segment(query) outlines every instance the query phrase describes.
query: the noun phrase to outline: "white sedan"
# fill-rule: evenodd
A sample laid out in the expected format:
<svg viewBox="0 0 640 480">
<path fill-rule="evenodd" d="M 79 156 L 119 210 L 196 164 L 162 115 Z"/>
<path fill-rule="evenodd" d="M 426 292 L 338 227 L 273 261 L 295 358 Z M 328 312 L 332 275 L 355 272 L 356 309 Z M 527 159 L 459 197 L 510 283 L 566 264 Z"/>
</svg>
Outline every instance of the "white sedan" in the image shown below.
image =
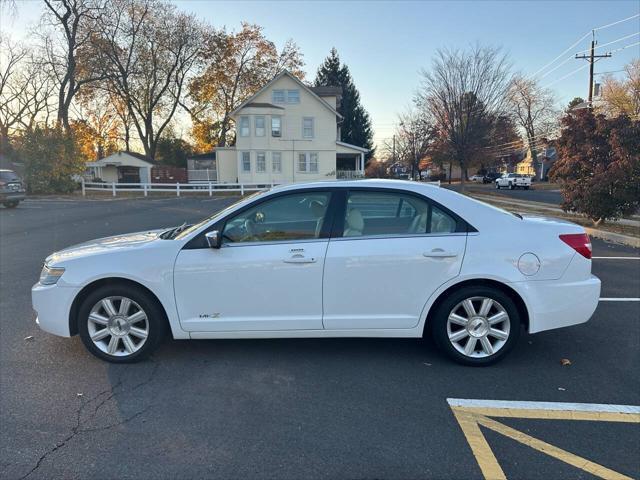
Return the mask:
<svg viewBox="0 0 640 480">
<path fill-rule="evenodd" d="M 366 180 L 290 185 L 253 195 L 194 225 L 110 237 L 67 248 L 49 256 L 31 295 L 41 329 L 63 337 L 79 334 L 88 351 L 110 362 L 133 362 L 150 355 L 167 330 L 176 339 L 315 337 L 420 337 L 431 334 L 442 351 L 455 360 L 466 365 L 488 365 L 504 357 L 516 343 L 523 328 L 532 333 L 583 323 L 591 317 L 598 303 L 601 281 L 591 274 L 591 244 L 582 226 L 559 220 L 515 215 L 448 190 L 416 182 Z"/>
</svg>

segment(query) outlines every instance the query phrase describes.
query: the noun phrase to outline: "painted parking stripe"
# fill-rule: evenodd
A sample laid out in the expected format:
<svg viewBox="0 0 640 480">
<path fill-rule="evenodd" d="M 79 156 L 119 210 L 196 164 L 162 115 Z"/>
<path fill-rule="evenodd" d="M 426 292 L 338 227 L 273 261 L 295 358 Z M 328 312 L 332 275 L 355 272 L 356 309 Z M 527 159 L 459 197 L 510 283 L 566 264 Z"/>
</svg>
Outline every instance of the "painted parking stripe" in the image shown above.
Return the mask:
<svg viewBox="0 0 640 480">
<path fill-rule="evenodd" d="M 497 421 L 493 417 L 534 419 L 640 423 L 640 406 L 622 405 L 550 402 L 527 402 L 494 400 L 460 399 L 451 398 L 447 401 L 465 436 L 483 474 L 486 479 L 507 479 L 493 451 L 482 433 L 481 426 L 547 455 L 598 477 L 606 479 L 629 479 L 630 477 L 567 451 Z"/>
<path fill-rule="evenodd" d="M 639 302 L 640 298 L 600 298 L 599 301 L 620 302 Z"/>
</svg>

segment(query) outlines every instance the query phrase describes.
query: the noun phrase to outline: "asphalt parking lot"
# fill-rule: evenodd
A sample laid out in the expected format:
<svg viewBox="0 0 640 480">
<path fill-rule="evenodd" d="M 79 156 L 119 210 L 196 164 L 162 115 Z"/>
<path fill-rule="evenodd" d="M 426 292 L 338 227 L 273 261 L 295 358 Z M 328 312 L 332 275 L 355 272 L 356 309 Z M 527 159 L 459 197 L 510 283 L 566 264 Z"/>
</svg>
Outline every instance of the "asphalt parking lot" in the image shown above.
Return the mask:
<svg viewBox="0 0 640 480">
<path fill-rule="evenodd" d="M 78 338 L 64 339 L 41 332 L 35 324 L 29 293 L 47 254 L 66 246 L 102 236 L 174 225 L 202 218 L 225 206 L 232 198 L 183 198 L 101 201 L 30 200 L 11 210 L 0 208 L 0 477 L 9 479 L 64 478 L 358 478 L 424 478 L 471 479 L 494 478 L 563 479 L 640 477 L 640 414 L 617 406 L 640 406 L 640 302 L 629 300 L 640 298 L 640 250 L 594 241 L 593 271 L 603 281 L 602 301 L 590 323 L 531 336 L 524 334 L 515 350 L 499 365 L 482 369 L 458 366 L 441 357 L 427 339 L 317 339 L 166 341 L 150 361 L 133 365 L 110 365 L 88 355 Z M 584 413 L 577 404 L 597 404 Z"/>
</svg>

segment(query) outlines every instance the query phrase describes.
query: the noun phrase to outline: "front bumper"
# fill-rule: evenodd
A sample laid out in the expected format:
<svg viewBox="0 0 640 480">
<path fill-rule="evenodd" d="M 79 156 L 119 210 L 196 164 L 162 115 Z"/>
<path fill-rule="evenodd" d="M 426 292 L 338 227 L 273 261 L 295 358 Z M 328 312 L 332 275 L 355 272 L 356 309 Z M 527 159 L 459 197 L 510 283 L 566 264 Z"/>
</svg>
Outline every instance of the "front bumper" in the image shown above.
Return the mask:
<svg viewBox="0 0 640 480">
<path fill-rule="evenodd" d="M 55 335 L 66 337 L 70 337 L 69 320 L 69 314 L 73 302 L 80 289 L 75 287 L 55 285 L 43 285 L 36 283 L 32 288 L 32 302 L 33 308 L 37 313 L 37 317 L 36 322 L 42 330 Z"/>
<path fill-rule="evenodd" d="M 601 281 L 592 274 L 587 280 L 562 282 L 557 280 L 521 282 L 517 284 L 511 284 L 521 295 L 525 300 L 529 313 L 529 333 L 534 333 L 584 323 L 590 319 L 598 305 L 601 288 Z"/>
</svg>

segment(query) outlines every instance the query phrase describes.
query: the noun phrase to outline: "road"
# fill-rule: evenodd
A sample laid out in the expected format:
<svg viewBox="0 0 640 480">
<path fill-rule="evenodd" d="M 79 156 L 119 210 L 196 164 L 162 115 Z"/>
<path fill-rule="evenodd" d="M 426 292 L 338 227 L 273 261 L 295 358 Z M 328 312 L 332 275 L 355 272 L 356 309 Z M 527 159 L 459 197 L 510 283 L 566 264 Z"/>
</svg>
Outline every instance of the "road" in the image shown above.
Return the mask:
<svg viewBox="0 0 640 480">
<path fill-rule="evenodd" d="M 466 183 L 465 187 L 468 193 L 492 194 L 517 200 L 531 201 L 551 204 L 558 207 L 562 202 L 562 198 L 559 190 L 551 190 L 536 188 L 535 182 L 530 190 L 518 189 L 512 190 L 504 189 L 497 190 L 493 184 Z M 460 191 L 460 184 L 454 184 L 450 185 L 443 183 L 442 185 L 455 191 Z"/>
<path fill-rule="evenodd" d="M 496 461 L 508 478 L 588 478 L 590 474 L 567 463 L 571 458 L 551 456 L 485 426 L 480 430 L 490 450 L 472 448 L 447 399 L 470 399 L 640 405 L 640 302 L 602 301 L 591 321 L 583 325 L 523 337 L 512 354 L 495 367 L 480 369 L 455 365 L 438 354 L 430 341 L 411 339 L 311 339 L 176 341 L 167 339 L 151 360 L 135 365 L 110 365 L 87 354 L 78 338 L 62 339 L 38 330 L 30 303 L 30 286 L 36 281 L 44 256 L 59 248 L 101 236 L 173 225 L 201 218 L 223 207 L 230 199 L 178 199 L 102 201 L 27 201 L 15 210 L 0 209 L 0 477 L 4 479 L 71 478 L 163 479 L 168 478 L 404 478 L 482 479 Z M 593 463 L 630 477 L 640 477 L 640 430 L 637 422 L 565 420 L 576 413 L 556 412 L 544 419 L 522 418 L 498 418 L 503 430 L 510 427 Z M 640 297 L 640 251 L 594 241 L 595 256 L 593 270 L 603 281 L 602 297 Z M 560 359 L 570 359 L 571 366 L 563 366 Z"/>
</svg>

